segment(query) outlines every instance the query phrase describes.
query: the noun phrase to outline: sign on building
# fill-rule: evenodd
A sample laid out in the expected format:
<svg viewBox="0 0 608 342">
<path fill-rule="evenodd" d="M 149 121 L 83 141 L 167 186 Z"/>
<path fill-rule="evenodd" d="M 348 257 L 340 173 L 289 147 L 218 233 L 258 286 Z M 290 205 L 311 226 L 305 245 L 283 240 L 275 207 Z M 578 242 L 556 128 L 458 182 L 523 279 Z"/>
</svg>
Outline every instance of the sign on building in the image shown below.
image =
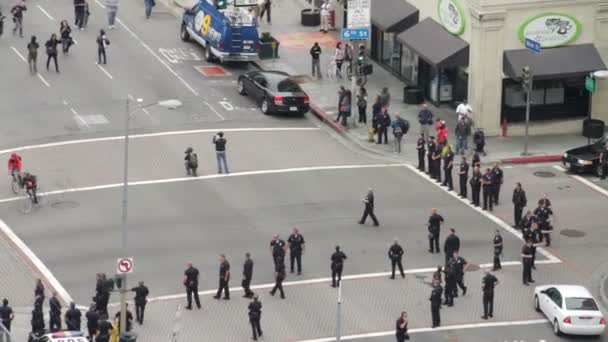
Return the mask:
<svg viewBox="0 0 608 342">
<path fill-rule="evenodd" d="M 439 0 L 438 7 L 438 16 L 441 23 L 447 31 L 455 35 L 459 35 L 463 33 L 465 29 L 465 21 L 464 10 L 460 5 L 457 0 Z"/>
<path fill-rule="evenodd" d="M 354 28 L 366 28 L 370 27 L 371 21 L 371 0 L 348 0 L 347 28 L 351 29 Z"/>
<path fill-rule="evenodd" d="M 518 33 L 520 41 L 525 44 L 526 37 L 540 43 L 542 48 L 549 48 L 567 45 L 575 41 L 579 36 L 582 30 L 581 23 L 575 18 L 569 15 L 554 13 L 548 13 L 533 17 L 525 21 L 520 27 Z"/>
</svg>

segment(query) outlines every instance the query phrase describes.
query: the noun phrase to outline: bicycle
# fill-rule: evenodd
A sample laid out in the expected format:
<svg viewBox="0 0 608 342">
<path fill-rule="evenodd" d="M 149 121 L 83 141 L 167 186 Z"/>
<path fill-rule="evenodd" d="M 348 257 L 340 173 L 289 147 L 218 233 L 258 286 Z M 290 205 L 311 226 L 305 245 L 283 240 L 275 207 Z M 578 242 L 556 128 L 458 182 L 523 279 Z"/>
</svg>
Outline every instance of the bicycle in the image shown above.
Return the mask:
<svg viewBox="0 0 608 342">
<path fill-rule="evenodd" d="M 327 68 L 327 78 L 332 81 L 334 81 L 338 79 L 339 70 L 337 66 L 337 64 L 334 58 L 331 58 L 329 62 L 329 64 Z"/>
<path fill-rule="evenodd" d="M 361 75 L 359 76 L 355 76 L 356 78 L 356 82 L 357 86 L 363 86 L 366 84 L 367 80 L 367 75 Z M 352 81 L 353 73 L 353 66 L 354 68 L 358 67 L 353 64 L 352 60 L 347 67 L 347 77 L 349 81 Z"/>
<path fill-rule="evenodd" d="M 34 199 L 32 191 L 21 188 L 21 190 L 25 193 L 19 201 L 18 210 L 24 214 L 29 214 L 34 207 L 39 207 L 43 206 L 47 203 L 47 199 L 45 194 L 41 192 L 39 188 L 36 191 L 37 198 L 38 202 L 34 204 Z"/>
<path fill-rule="evenodd" d="M 18 194 L 22 186 L 21 181 L 21 174 L 19 171 L 15 170 L 11 170 L 10 174 L 12 178 L 11 185 L 11 189 L 14 194 Z"/>
</svg>

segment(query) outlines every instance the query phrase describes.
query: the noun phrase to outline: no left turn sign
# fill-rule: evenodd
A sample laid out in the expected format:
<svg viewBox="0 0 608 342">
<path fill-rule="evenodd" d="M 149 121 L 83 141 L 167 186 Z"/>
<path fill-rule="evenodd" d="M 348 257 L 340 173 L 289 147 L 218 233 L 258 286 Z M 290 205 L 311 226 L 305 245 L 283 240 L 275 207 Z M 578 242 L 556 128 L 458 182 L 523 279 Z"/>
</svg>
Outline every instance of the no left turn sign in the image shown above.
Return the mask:
<svg viewBox="0 0 608 342">
<path fill-rule="evenodd" d="M 127 274 L 132 273 L 133 269 L 133 258 L 131 257 L 127 257 L 125 258 L 121 258 L 117 259 L 117 273 L 120 274 Z"/>
</svg>

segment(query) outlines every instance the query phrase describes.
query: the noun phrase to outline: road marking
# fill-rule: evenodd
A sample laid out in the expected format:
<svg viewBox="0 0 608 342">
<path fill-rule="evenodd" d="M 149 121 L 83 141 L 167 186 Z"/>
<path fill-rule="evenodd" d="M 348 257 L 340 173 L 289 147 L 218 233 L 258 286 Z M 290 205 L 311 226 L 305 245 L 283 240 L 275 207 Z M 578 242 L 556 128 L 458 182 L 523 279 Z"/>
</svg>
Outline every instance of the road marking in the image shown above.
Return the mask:
<svg viewBox="0 0 608 342">
<path fill-rule="evenodd" d="M 78 113 L 74 108 L 70 107 L 69 109 L 72 113 L 73 114 L 76 121 L 80 123 L 80 125 L 81 125 L 87 128 L 91 128 L 90 127 L 86 121 Z"/>
<path fill-rule="evenodd" d="M 578 175 L 570 175 L 570 177 L 571 177 L 586 185 L 597 192 L 606 197 L 608 197 L 608 191 L 605 189 L 582 177 Z"/>
<path fill-rule="evenodd" d="M 112 80 L 113 78 L 113 77 L 105 68 L 100 65 L 102 64 L 95 63 L 98 67 L 98 68 L 102 70 L 108 78 Z"/>
<path fill-rule="evenodd" d="M 552 167 L 560 171 L 564 171 L 562 172 L 568 171 L 565 168 L 560 165 L 552 165 Z"/>
<path fill-rule="evenodd" d="M 221 101 L 219 102 L 225 110 L 230 111 L 234 110 L 234 107 L 227 101 Z"/>
<path fill-rule="evenodd" d="M 0 230 L 16 247 L 33 265 L 51 287 L 55 290 L 66 305 L 72 302 L 72 298 L 63 286 L 59 282 L 44 264 L 33 252 L 12 230 L 4 221 L 0 219 Z"/>
<path fill-rule="evenodd" d="M 146 108 L 140 107 L 141 111 L 145 114 L 153 121 L 158 123 L 158 120 L 150 114 L 148 110 Z M 135 101 L 134 97 L 130 94 L 128 94 L 128 97 L 130 100 L 135 102 Z"/>
<path fill-rule="evenodd" d="M 521 233 L 497 217 L 493 215 L 488 212 L 481 209 L 470 204 L 468 200 L 459 197 L 457 193 L 453 191 L 445 191 L 445 193 L 453 197 L 470 208 L 489 219 L 518 238 L 523 241 L 524 240 Z M 422 172 L 415 167 L 409 164 L 403 164 L 413 172 L 419 175 L 430 183 L 443 190 L 445 190 L 442 186 L 430 178 L 426 173 Z M 550 260 L 559 261 L 561 262 L 561 260 L 543 248 L 538 247 L 538 252 Z"/>
<path fill-rule="evenodd" d="M 411 334 L 440 331 L 453 330 L 473 329 L 495 327 L 528 325 L 545 324 L 549 322 L 547 319 L 536 319 L 532 320 L 512 321 L 493 322 L 489 322 L 466 324 L 441 326 L 434 328 L 428 327 L 422 328 L 408 329 L 408 333 Z M 341 336 L 340 340 L 353 340 L 367 338 L 389 336 L 396 334 L 394 328 L 393 330 L 387 331 Z M 330 342 L 338 340 L 334 337 L 330 337 L 326 338 L 322 338 L 305 340 L 301 340 L 297 342 Z"/>
<path fill-rule="evenodd" d="M 379 278 L 383 278 L 391 276 L 391 271 L 383 272 L 349 275 L 342 276 L 342 281 L 347 281 Z M 294 281 L 283 282 L 283 286 L 296 286 L 309 285 L 323 283 L 328 283 L 332 281 L 332 277 L 325 277 L 323 278 L 318 278 Z M 148 302 L 162 301 L 179 299 L 187 297 L 183 292 L 179 294 L 167 295 L 163 296 L 148 298 Z M 426 268 L 408 269 L 404 270 L 404 274 L 411 274 L 434 273 L 437 269 L 435 266 L 430 268 Z M 252 290 L 270 289 L 274 287 L 274 283 L 267 283 L 249 286 Z M 521 265 L 521 261 L 505 261 L 500 264 L 507 267 Z M 541 260 L 534 262 L 537 264 L 554 264 L 561 263 L 561 261 L 547 260 Z M 199 295 L 203 296 L 206 295 L 216 294 L 217 290 L 217 289 L 207 290 L 199 291 Z M 492 263 L 488 263 L 486 264 L 480 264 L 479 267 L 483 269 L 491 269 L 495 265 Z M 233 292 L 243 291 L 243 287 L 231 287 L 228 291 Z M 111 303 L 110 306 L 118 306 L 120 303 Z"/>
<path fill-rule="evenodd" d="M 96 4 L 98 4 L 101 8 L 105 9 L 106 8 L 105 5 L 104 5 L 100 2 L 101 1 L 95 0 Z"/>
<path fill-rule="evenodd" d="M 55 147 L 79 144 L 123 140 L 125 136 L 111 136 L 107 137 L 72 140 L 48 143 L 15 147 L 10 149 L 0 150 L 0 155 L 18 151 Z M 320 128 L 316 127 L 270 127 L 268 128 L 230 128 L 222 129 L 223 132 L 266 132 L 289 131 L 320 131 Z M 129 139 L 133 140 L 134 139 L 155 137 L 179 135 L 183 135 L 203 133 L 216 133 L 219 129 L 199 129 L 197 130 L 193 130 L 171 131 L 131 135 Z"/>
<path fill-rule="evenodd" d="M 50 85 L 43 76 L 39 73 L 37 73 L 37 77 L 48 87 L 50 87 Z"/>
<path fill-rule="evenodd" d="M 15 47 L 11 46 L 11 48 L 23 62 L 27 63 L 27 61 L 26 59 Z M 48 87 L 50 87 L 50 85 L 43 76 L 39 73 L 37 73 L 37 77 Z"/>
<path fill-rule="evenodd" d="M 218 116 L 221 120 L 225 120 L 225 118 L 212 106 L 209 102 L 205 101 L 204 103 Z"/>
<path fill-rule="evenodd" d="M 403 167 L 405 164 L 358 164 L 354 165 L 342 165 L 328 166 L 306 167 L 249 171 L 238 172 L 226 174 L 212 174 L 195 177 L 189 177 L 171 178 L 129 182 L 128 186 L 137 186 L 197 181 L 202 180 L 222 178 L 263 175 L 287 173 L 335 170 L 360 169 L 375 168 Z M 123 183 L 117 183 L 77 188 L 62 189 L 38 193 L 43 196 L 48 196 L 69 193 L 98 190 L 117 188 L 122 187 Z M 0 199 L 0 203 L 14 202 L 25 197 L 12 197 L 8 198 Z"/>
<path fill-rule="evenodd" d="M 55 21 L 55 20 L 41 5 L 37 5 L 37 6 L 50 20 Z"/>
</svg>

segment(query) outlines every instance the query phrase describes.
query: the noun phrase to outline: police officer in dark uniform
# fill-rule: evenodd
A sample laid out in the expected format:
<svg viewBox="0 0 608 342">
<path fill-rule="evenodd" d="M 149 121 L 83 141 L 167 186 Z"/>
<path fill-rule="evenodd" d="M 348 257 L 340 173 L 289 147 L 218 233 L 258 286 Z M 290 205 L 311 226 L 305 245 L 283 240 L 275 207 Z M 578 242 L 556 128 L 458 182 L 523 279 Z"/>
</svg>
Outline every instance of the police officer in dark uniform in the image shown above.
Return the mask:
<svg viewBox="0 0 608 342">
<path fill-rule="evenodd" d="M 374 213 L 374 196 L 373 189 L 371 188 L 370 187 L 366 196 L 362 201 L 364 202 L 364 211 L 362 217 L 359 222 L 359 224 L 365 224 L 368 215 L 371 217 L 374 223 L 374 227 L 379 225 L 379 223 Z"/>
<path fill-rule="evenodd" d="M 404 342 L 405 340 L 409 340 L 408 327 L 408 323 L 407 312 L 403 311 L 398 319 L 397 318 L 396 325 L 396 334 L 395 332 L 397 342 Z"/>
<path fill-rule="evenodd" d="M 450 228 L 450 232 L 444 243 L 445 263 L 446 267 L 449 261 L 449 260 L 453 255 L 453 253 L 459 251 L 460 246 L 460 242 L 459 237 L 455 234 L 455 230 L 454 228 Z"/>
<path fill-rule="evenodd" d="M 552 206 L 551 202 L 546 193 L 544 193 L 542 198 L 540 200 L 539 198 L 538 205 L 539 207 L 544 203 L 547 208 L 552 208 Z"/>
<path fill-rule="evenodd" d="M 428 221 L 429 243 L 429 253 L 440 253 L 439 249 L 440 227 L 444 221 L 443 217 L 437 213 L 437 209 L 432 207 L 432 212 L 430 217 Z"/>
<path fill-rule="evenodd" d="M 275 264 L 275 268 L 276 268 L 277 260 L 284 264 L 284 259 L 287 246 L 286 245 L 285 241 L 281 239 L 280 238 L 279 234 L 275 234 L 272 239 L 270 243 L 270 251 L 273 258 Z"/>
<path fill-rule="evenodd" d="M 132 324 L 133 316 L 131 312 L 128 308 L 128 302 L 125 306 L 126 312 L 125 316 L 126 318 L 126 331 L 129 332 L 132 330 Z M 121 310 L 120 309 L 117 313 L 116 311 L 115 320 L 120 320 L 121 312 Z M 120 335 L 120 325 L 119 323 L 118 329 Z"/>
<path fill-rule="evenodd" d="M 494 275 L 487 271 L 486 274 L 482 280 L 483 302 L 483 306 L 484 314 L 480 318 L 488 320 L 486 319 L 493 317 L 493 312 L 494 290 L 495 287 L 498 283 L 498 279 Z"/>
<path fill-rule="evenodd" d="M 282 284 L 286 276 L 285 267 L 285 266 L 284 262 L 280 260 L 276 260 L 275 265 L 275 284 L 273 288 L 270 292 L 270 293 L 273 297 L 277 289 L 280 293 L 281 299 L 285 299 L 284 291 L 283 288 Z"/>
<path fill-rule="evenodd" d="M 442 155 L 441 146 L 438 146 L 434 149 L 432 158 L 433 166 L 433 174 L 435 174 L 431 177 L 433 178 L 439 183 L 441 183 L 441 161 Z"/>
<path fill-rule="evenodd" d="M 101 321 L 99 324 L 99 328 L 95 342 L 108 342 L 110 341 L 110 337 L 112 333 L 113 328 L 112 324 L 109 320 L 108 322 L 108 318 L 105 314 L 101 316 Z"/>
<path fill-rule="evenodd" d="M 455 270 L 455 266 L 453 263 L 449 263 L 448 265 L 444 267 L 443 271 L 445 275 L 445 288 L 444 295 L 445 299 L 443 304 L 449 307 L 453 306 L 453 301 L 454 295 L 457 290 L 456 277 Z M 438 279 L 440 285 L 440 279 Z"/>
<path fill-rule="evenodd" d="M 545 244 L 548 248 L 551 244 L 551 232 L 553 228 L 551 224 L 551 216 L 553 213 L 551 209 L 546 207 L 546 203 L 542 203 L 539 207 L 535 209 L 534 214 L 538 220 L 538 225 L 542 234 L 540 237 L 539 243 L 545 241 Z"/>
<path fill-rule="evenodd" d="M 8 333 L 9 332 L 11 331 L 11 323 L 14 318 L 14 314 L 12 309 L 9 305 L 9 303 L 8 299 L 4 298 L 2 302 L 2 306 L 0 308 L 0 321 Z"/>
<path fill-rule="evenodd" d="M 225 254 L 220 254 L 219 278 L 219 284 L 218 289 L 216 295 L 212 298 L 216 299 L 220 299 L 223 291 L 224 295 L 223 299 L 228 300 L 230 299 L 229 289 L 230 269 L 230 265 L 226 258 Z"/>
<path fill-rule="evenodd" d="M 61 313 L 62 307 L 57 297 L 57 292 L 52 292 L 52 296 L 49 300 L 49 330 L 52 332 L 61 331 Z"/>
<path fill-rule="evenodd" d="M 537 247 L 535 246 L 539 245 L 542 239 L 542 232 L 539 225 L 537 221 L 533 221 L 531 228 L 532 233 L 531 240 L 533 244 L 532 249 L 531 268 L 535 270 L 536 269 L 535 264 L 536 255 Z"/>
<path fill-rule="evenodd" d="M 81 329 L 81 319 L 82 315 L 81 311 L 77 309 L 74 302 L 70 302 L 70 308 L 66 311 L 65 316 L 65 323 L 66 321 L 67 330 L 72 331 L 80 331 Z"/>
<path fill-rule="evenodd" d="M 34 296 L 35 296 L 35 303 L 39 304 L 42 308 L 44 302 L 45 296 L 45 289 L 41 279 L 37 279 L 37 283 L 36 281 Z"/>
<path fill-rule="evenodd" d="M 458 171 L 459 179 L 459 186 L 460 190 L 459 195 L 462 198 L 467 198 L 467 182 L 469 170 L 469 165 L 467 161 L 465 156 L 463 154 L 462 159 L 459 168 L 459 173 Z"/>
<path fill-rule="evenodd" d="M 135 292 L 135 296 L 134 300 L 136 311 L 136 319 L 139 324 L 143 325 L 144 316 L 145 308 L 147 301 L 147 297 L 149 294 L 149 289 L 145 286 L 143 281 L 140 281 L 137 287 L 132 288 L 131 291 Z"/>
<path fill-rule="evenodd" d="M 100 316 L 96 309 L 96 308 L 95 304 L 92 304 L 89 309 L 85 315 L 85 316 L 87 320 L 87 325 L 88 337 L 89 341 L 93 341 L 94 337 L 96 336 L 99 329 L 99 324 Z"/>
<path fill-rule="evenodd" d="M 495 182 L 494 174 L 492 172 L 489 168 L 487 168 L 485 174 L 482 176 L 481 181 L 483 188 L 483 210 L 487 210 L 491 211 L 493 210 L 494 188 L 496 183 Z"/>
<path fill-rule="evenodd" d="M 437 270 L 433 273 L 432 280 L 438 280 L 439 284 L 443 283 L 442 282 L 442 274 L 444 271 L 441 265 L 439 265 L 438 267 L 437 265 Z"/>
<path fill-rule="evenodd" d="M 448 144 L 447 151 L 447 152 L 443 158 L 444 158 L 444 167 L 443 165 L 444 173 L 444 180 L 442 184 L 445 186 L 447 186 L 449 191 L 453 191 L 453 179 L 452 175 L 454 158 L 454 154 L 452 150 L 452 146 Z"/>
<path fill-rule="evenodd" d="M 518 182 L 513 192 L 512 200 L 514 207 L 514 227 L 518 227 L 522 217 L 523 208 L 527 205 L 527 200 L 525 191 L 524 191 L 520 182 Z"/>
<path fill-rule="evenodd" d="M 604 148 L 601 152 L 599 157 L 599 161 L 601 168 L 601 172 L 600 179 L 604 180 L 607 176 L 608 172 L 608 144 L 606 144 Z"/>
<path fill-rule="evenodd" d="M 443 290 L 440 284 L 435 280 L 433 284 L 433 289 L 431 295 L 429 299 L 431 303 L 432 323 L 432 328 L 439 327 L 440 325 L 440 317 L 441 299 Z"/>
<path fill-rule="evenodd" d="M 418 154 L 418 169 L 423 172 L 425 171 L 425 164 L 424 160 L 425 150 L 425 143 L 424 134 L 421 134 L 418 140 L 417 139 L 416 147 Z"/>
<path fill-rule="evenodd" d="M 388 256 L 391 261 L 391 265 L 392 273 L 390 279 L 395 279 L 395 269 L 397 265 L 403 279 L 405 275 L 402 264 L 402 257 L 404 253 L 403 249 L 399 244 L 397 239 L 395 239 L 393 245 L 392 244 L 388 251 Z"/>
<path fill-rule="evenodd" d="M 293 233 L 289 237 L 287 241 L 290 251 L 290 273 L 294 273 L 294 261 L 297 262 L 297 274 L 301 275 L 302 266 L 301 261 L 302 254 L 304 253 L 305 247 L 305 241 L 303 236 L 299 232 L 297 228 L 293 228 Z"/>
<path fill-rule="evenodd" d="M 335 252 L 331 256 L 331 262 L 332 282 L 331 286 L 335 288 L 340 285 L 341 278 L 343 269 L 344 260 L 348 257 L 341 251 L 339 246 L 335 246 Z"/>
<path fill-rule="evenodd" d="M 254 293 L 251 291 L 250 286 L 252 278 L 252 275 L 254 264 L 251 258 L 250 257 L 250 253 L 245 253 L 246 259 L 243 266 L 243 275 L 242 286 L 244 290 L 244 294 L 243 297 L 250 298 L 254 296 Z"/>
<path fill-rule="evenodd" d="M 192 307 L 192 297 L 193 295 L 198 308 L 200 309 L 201 307 L 200 301 L 198 293 L 198 284 L 199 272 L 197 268 L 193 267 L 192 262 L 188 262 L 188 267 L 184 273 L 184 279 L 183 283 L 186 288 L 187 296 L 187 304 L 186 309 L 191 311 Z"/>
<path fill-rule="evenodd" d="M 525 244 L 522 249 L 522 258 L 523 270 L 522 279 L 524 285 L 528 286 L 530 282 L 535 282 L 532 278 L 532 265 L 533 251 L 534 245 L 532 240 L 527 240 Z"/>
<path fill-rule="evenodd" d="M 500 190 L 503 183 L 504 178 L 504 174 L 501 168 L 499 163 L 496 163 L 492 169 L 492 173 L 494 177 L 493 182 L 494 180 L 493 194 L 492 192 L 493 197 L 493 201 L 495 205 L 498 205 L 499 201 Z"/>
<path fill-rule="evenodd" d="M 263 334 L 261 328 L 260 323 L 261 317 L 262 305 L 260 301 L 258 300 L 258 296 L 254 296 L 252 302 L 248 306 L 248 315 L 252 330 L 253 335 L 252 339 L 257 342 L 257 336 L 262 337 Z"/>
<path fill-rule="evenodd" d="M 495 231 L 495 235 L 493 239 L 494 254 L 493 263 L 493 268 L 492 270 L 494 271 L 502 269 L 500 259 L 503 249 L 503 239 L 501 235 L 499 230 L 498 229 Z"/>
<path fill-rule="evenodd" d="M 450 261 L 454 270 L 454 273 L 456 277 L 456 282 L 458 286 L 462 291 L 463 296 L 466 295 L 467 289 L 464 283 L 464 272 L 467 265 L 467 261 L 463 257 L 459 256 L 458 251 L 454 251 L 452 259 Z M 454 291 L 454 297 L 458 297 L 457 288 Z"/>
<path fill-rule="evenodd" d="M 32 334 L 36 335 L 37 336 L 42 336 L 45 332 L 45 324 L 44 317 L 42 309 L 42 305 L 36 304 L 35 305 L 32 314 L 31 322 Z"/>
<path fill-rule="evenodd" d="M 434 178 L 435 173 L 433 168 L 434 166 L 433 160 L 433 156 L 437 147 L 433 136 L 430 136 L 427 145 L 427 158 L 428 168 L 427 173 L 431 176 L 429 177 Z"/>
<path fill-rule="evenodd" d="M 535 220 L 537 220 L 532 211 L 528 210 L 526 214 L 520 221 L 519 226 L 518 228 L 522 229 L 522 234 L 526 228 L 531 231 L 532 222 L 533 223 L 537 221 Z M 524 239 L 525 241 L 525 237 L 524 235 Z"/>
<path fill-rule="evenodd" d="M 472 201 L 471 201 L 474 206 L 480 206 L 480 201 L 481 181 L 482 175 L 479 168 L 480 167 L 474 166 L 471 178 L 469 182 L 471 186 L 472 194 Z"/>
</svg>

